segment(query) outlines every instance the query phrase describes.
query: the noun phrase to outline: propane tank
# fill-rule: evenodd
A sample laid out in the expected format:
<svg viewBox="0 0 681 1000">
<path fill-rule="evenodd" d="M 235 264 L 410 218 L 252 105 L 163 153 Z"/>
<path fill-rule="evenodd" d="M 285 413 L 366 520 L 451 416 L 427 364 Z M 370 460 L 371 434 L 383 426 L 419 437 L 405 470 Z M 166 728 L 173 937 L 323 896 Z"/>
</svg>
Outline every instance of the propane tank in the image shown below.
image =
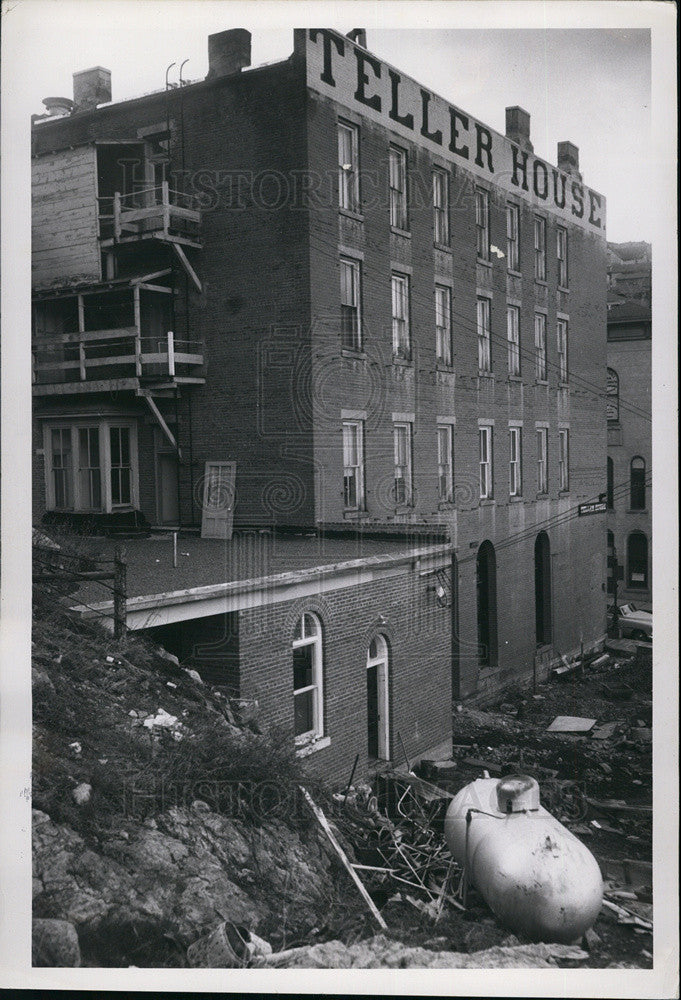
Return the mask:
<svg viewBox="0 0 681 1000">
<path fill-rule="evenodd" d="M 540 805 L 539 786 L 530 776 L 512 776 L 499 779 L 479 779 L 464 787 L 451 802 L 445 818 L 445 837 L 452 854 L 465 870 L 469 882 L 476 887 L 500 922 L 534 940 L 569 943 L 579 939 L 594 922 L 601 909 L 603 886 L 600 869 L 591 852 L 568 830 Z"/>
</svg>

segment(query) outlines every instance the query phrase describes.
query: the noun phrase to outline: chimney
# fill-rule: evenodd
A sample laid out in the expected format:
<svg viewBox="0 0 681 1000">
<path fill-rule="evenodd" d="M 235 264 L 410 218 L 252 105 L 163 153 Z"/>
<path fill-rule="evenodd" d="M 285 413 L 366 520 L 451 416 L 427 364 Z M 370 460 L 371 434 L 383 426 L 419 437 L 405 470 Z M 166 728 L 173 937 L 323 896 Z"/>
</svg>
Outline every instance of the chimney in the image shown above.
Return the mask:
<svg viewBox="0 0 681 1000">
<path fill-rule="evenodd" d="M 206 79 L 214 79 L 239 73 L 242 69 L 251 65 L 251 34 L 247 29 L 239 28 L 213 34 L 208 37 L 208 51 L 209 69 Z"/>
<path fill-rule="evenodd" d="M 519 106 L 506 107 L 506 136 L 524 150 L 533 152 L 533 145 L 530 140 L 530 114 Z"/>
<path fill-rule="evenodd" d="M 357 44 L 359 46 L 365 49 L 367 48 L 367 38 L 366 29 L 362 28 L 354 28 L 347 33 L 346 37 Z"/>
<path fill-rule="evenodd" d="M 564 141 L 557 144 L 557 164 L 560 170 L 570 175 L 574 176 L 581 181 L 582 176 L 579 170 L 579 148 L 569 141 Z"/>
<path fill-rule="evenodd" d="M 93 110 L 99 105 L 110 102 L 112 98 L 111 81 L 111 71 L 101 66 L 97 66 L 73 74 L 73 90 L 74 96 L 72 114 Z"/>
<path fill-rule="evenodd" d="M 73 108 L 73 101 L 64 97 L 46 97 L 42 102 L 45 107 L 48 116 L 53 117 L 59 117 L 70 114 Z"/>
</svg>

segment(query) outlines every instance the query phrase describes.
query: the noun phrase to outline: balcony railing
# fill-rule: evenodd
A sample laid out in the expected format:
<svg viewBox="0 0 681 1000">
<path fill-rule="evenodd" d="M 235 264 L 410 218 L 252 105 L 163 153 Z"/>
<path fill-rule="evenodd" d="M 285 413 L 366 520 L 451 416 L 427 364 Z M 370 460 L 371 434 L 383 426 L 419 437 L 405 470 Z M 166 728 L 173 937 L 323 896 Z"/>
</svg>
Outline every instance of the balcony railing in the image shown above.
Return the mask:
<svg viewBox="0 0 681 1000">
<path fill-rule="evenodd" d="M 199 246 L 198 240 L 201 216 L 194 196 L 170 189 L 166 181 L 160 185 L 138 190 L 127 194 L 116 192 L 113 197 L 99 198 L 99 210 L 100 240 L 105 246 L 152 237 Z"/>
<path fill-rule="evenodd" d="M 85 390 L 88 382 L 127 379 L 159 381 L 201 377 L 201 367 L 203 363 L 203 344 L 199 341 L 179 340 L 170 332 L 163 338 L 142 336 L 135 327 L 49 335 L 35 338 L 33 342 L 32 373 L 34 385 L 80 383 Z"/>
</svg>

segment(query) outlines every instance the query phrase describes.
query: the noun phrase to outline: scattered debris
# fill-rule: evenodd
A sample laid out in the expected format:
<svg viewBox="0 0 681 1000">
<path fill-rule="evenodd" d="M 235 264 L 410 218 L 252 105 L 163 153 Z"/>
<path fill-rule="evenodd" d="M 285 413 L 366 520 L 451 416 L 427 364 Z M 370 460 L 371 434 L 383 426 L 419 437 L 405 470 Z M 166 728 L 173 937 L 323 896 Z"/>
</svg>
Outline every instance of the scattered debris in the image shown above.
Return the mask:
<svg viewBox="0 0 681 1000">
<path fill-rule="evenodd" d="M 263 959 L 272 955 L 271 945 L 244 926 L 227 921 L 223 921 L 209 934 L 197 940 L 187 950 L 187 961 L 191 968 L 235 968 L 248 966 L 256 957 Z"/>
<path fill-rule="evenodd" d="M 169 714 L 164 709 L 159 708 L 156 716 L 151 715 L 146 718 L 143 723 L 143 726 L 151 730 L 155 727 L 170 728 L 174 726 L 178 723 L 178 718 Z"/>
<path fill-rule="evenodd" d="M 78 806 L 87 804 L 90 800 L 92 792 L 92 786 L 87 783 L 81 783 L 74 788 L 71 795 Z"/>
<path fill-rule="evenodd" d="M 593 728 L 597 720 L 579 717 L 569 716 L 557 716 L 547 728 L 546 732 L 586 732 Z"/>
</svg>

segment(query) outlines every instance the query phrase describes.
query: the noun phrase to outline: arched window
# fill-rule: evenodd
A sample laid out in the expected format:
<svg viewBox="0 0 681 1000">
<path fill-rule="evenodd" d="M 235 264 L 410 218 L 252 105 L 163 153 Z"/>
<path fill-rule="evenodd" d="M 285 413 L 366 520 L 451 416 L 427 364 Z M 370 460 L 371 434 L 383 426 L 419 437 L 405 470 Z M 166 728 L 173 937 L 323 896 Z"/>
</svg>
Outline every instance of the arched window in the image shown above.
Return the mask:
<svg viewBox="0 0 681 1000">
<path fill-rule="evenodd" d="M 606 503 L 608 509 L 614 509 L 614 465 L 613 460 L 609 455 L 607 458 L 607 472 L 606 495 Z"/>
<path fill-rule="evenodd" d="M 639 531 L 629 534 L 627 545 L 627 561 L 628 573 L 627 580 L 629 588 L 648 589 L 648 543 L 646 535 Z"/>
<path fill-rule="evenodd" d="M 535 562 L 535 617 L 537 646 L 549 645 L 552 637 L 551 622 L 552 617 L 551 608 L 551 573 L 550 544 L 546 532 L 540 532 L 536 538 L 534 558 Z"/>
<path fill-rule="evenodd" d="M 619 378 L 617 372 L 613 369 L 607 367 L 606 396 L 606 409 L 608 422 L 617 422 L 619 419 Z"/>
<path fill-rule="evenodd" d="M 313 737 L 323 735 L 323 691 L 322 632 L 320 620 L 312 612 L 305 612 L 297 622 L 292 643 L 293 655 L 294 721 L 295 737 L 298 742 L 303 742 Z"/>
<path fill-rule="evenodd" d="M 631 461 L 630 468 L 630 510 L 644 510 L 646 505 L 646 464 L 644 459 L 640 456 L 634 456 Z"/>
<path fill-rule="evenodd" d="M 498 658 L 497 623 L 496 561 L 494 547 L 489 541 L 485 541 L 479 548 L 477 558 L 477 590 L 478 650 L 479 662 L 481 666 L 497 667 Z"/>
<path fill-rule="evenodd" d="M 367 753 L 370 758 L 386 760 L 390 760 L 389 727 L 389 653 L 387 641 L 383 635 L 377 635 L 370 642 L 367 654 Z"/>
</svg>

